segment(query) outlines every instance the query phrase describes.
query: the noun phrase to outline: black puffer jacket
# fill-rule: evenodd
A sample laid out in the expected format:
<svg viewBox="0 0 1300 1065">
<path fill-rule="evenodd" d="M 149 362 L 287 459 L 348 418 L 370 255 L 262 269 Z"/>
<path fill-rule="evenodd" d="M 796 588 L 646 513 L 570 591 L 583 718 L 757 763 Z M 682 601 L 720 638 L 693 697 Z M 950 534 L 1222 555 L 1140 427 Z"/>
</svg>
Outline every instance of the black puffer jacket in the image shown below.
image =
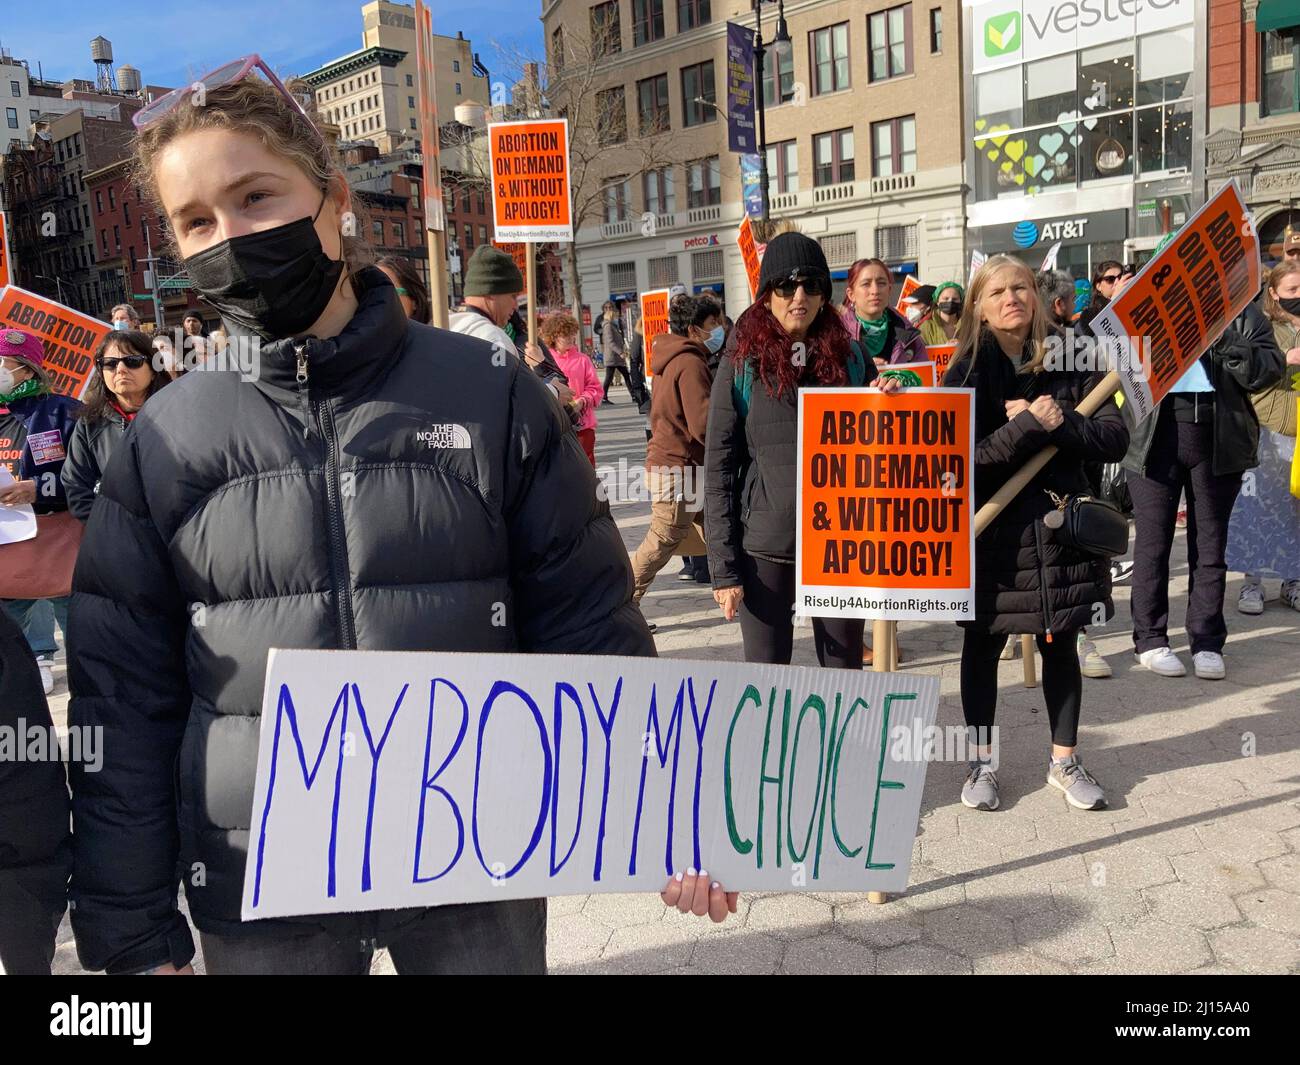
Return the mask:
<svg viewBox="0 0 1300 1065">
<path fill-rule="evenodd" d="M 335 339 L 263 344 L 257 380 L 245 382 L 234 372 L 192 372 L 149 400 L 106 474 L 87 528 L 75 577 L 70 626 L 72 721 L 104 727 L 105 764 L 99 774 L 72 773 L 75 846 L 73 926 L 85 967 L 128 972 L 192 956 L 191 935 L 174 902 L 181 876 L 195 922 L 204 932 L 285 935 L 294 921 L 239 922 L 268 647 L 654 654 L 653 642 L 632 597 L 628 555 L 576 438 L 545 386 L 518 360 L 496 366 L 488 343 L 407 321 L 392 285 L 370 268 L 353 321 Z M 343 937 L 385 939 L 412 911 L 299 918 Z M 493 625 L 495 605 L 504 603 L 508 625 Z M 301 391 L 294 381 L 303 357 L 308 381 Z"/>
<path fill-rule="evenodd" d="M 31 761 L 0 758 L 0 967 L 10 975 L 48 973 L 54 953 L 56 932 L 66 906 L 67 886 L 72 860 L 68 813 L 69 803 L 64 765 L 59 761 Z M 0 727 L 12 730 L 26 752 L 29 729 L 49 729 L 51 721 L 37 666 L 23 633 L 6 612 L 0 609 Z"/>
<path fill-rule="evenodd" d="M 128 428 L 128 423 L 121 413 L 110 405 L 105 412 L 104 417 L 90 421 L 79 419 L 69 442 L 68 454 L 60 474 L 70 511 L 83 522 L 88 519 L 109 459 L 123 439 Z"/>
<path fill-rule="evenodd" d="M 705 529 L 713 588 L 721 589 L 741 584 L 740 554 L 793 562 L 795 553 L 797 477 L 797 401 L 795 391 L 773 398 L 755 372 L 752 378 L 747 415 L 742 416 L 736 407 L 733 387 L 736 365 L 729 347 L 720 362 L 711 389 L 706 436 L 705 473 Z M 864 357 L 865 385 L 878 375 L 873 361 Z"/>
<path fill-rule="evenodd" d="M 1207 373 L 1215 393 L 1213 428 L 1212 472 L 1216 475 L 1241 473 L 1258 465 L 1259 420 L 1250 394 L 1270 387 L 1282 379 L 1285 369 L 1285 357 L 1276 342 L 1270 322 L 1254 304 L 1249 304 L 1199 360 Z M 1133 429 L 1131 443 L 1123 465 L 1134 473 L 1145 474 L 1148 455 L 1161 409 L 1157 409 Z"/>
<path fill-rule="evenodd" d="M 1074 413 L 1074 408 L 1103 375 L 1061 370 L 1021 375 L 990 335 L 986 333 L 972 368 L 969 356 L 951 365 L 943 381 L 947 387 L 975 387 L 975 501 L 978 509 L 1027 461 L 1049 444 L 1060 450 L 976 541 L 976 620 L 961 624 L 1000 634 L 1062 633 L 1104 620 L 1094 610 L 1101 603 L 1106 620 L 1112 616 L 1109 563 L 1055 542 L 1055 534 L 1038 520 L 1055 505 L 1046 490 L 1062 495 L 1091 495 L 1083 464 L 1089 461 L 1118 461 L 1128 448 L 1128 430 L 1112 398 L 1089 419 Z M 1008 422 L 1004 403 L 1015 398 L 1031 401 L 1041 395 L 1052 395 L 1064 413 L 1064 423 L 1048 433 L 1027 410 Z"/>
</svg>

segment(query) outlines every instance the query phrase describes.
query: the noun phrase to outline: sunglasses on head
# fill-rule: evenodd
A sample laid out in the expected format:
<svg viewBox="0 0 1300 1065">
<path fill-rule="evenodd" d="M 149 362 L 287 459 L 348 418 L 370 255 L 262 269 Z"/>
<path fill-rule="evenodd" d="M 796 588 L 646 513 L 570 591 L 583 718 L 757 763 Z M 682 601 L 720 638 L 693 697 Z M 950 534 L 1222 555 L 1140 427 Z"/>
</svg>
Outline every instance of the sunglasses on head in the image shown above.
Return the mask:
<svg viewBox="0 0 1300 1065">
<path fill-rule="evenodd" d="M 259 70 L 269 82 L 307 121 L 319 138 L 319 133 L 303 105 L 295 95 L 291 93 L 258 54 L 252 54 L 232 61 L 207 73 L 189 85 L 171 91 L 136 112 L 133 116 L 132 121 L 137 130 L 144 130 L 177 109 L 200 87 L 206 92 L 235 83 L 250 75 L 255 70 Z"/>
<path fill-rule="evenodd" d="M 807 295 L 824 295 L 824 286 L 822 281 L 814 276 L 794 275 L 773 284 L 773 291 L 783 299 L 790 299 L 794 297 L 798 289 L 802 287 Z"/>
<path fill-rule="evenodd" d="M 147 365 L 149 360 L 144 355 L 133 354 L 116 358 L 110 357 L 97 360 L 96 364 L 101 373 L 109 373 L 114 371 L 123 363 L 128 369 L 135 370 L 142 368 Z"/>
</svg>

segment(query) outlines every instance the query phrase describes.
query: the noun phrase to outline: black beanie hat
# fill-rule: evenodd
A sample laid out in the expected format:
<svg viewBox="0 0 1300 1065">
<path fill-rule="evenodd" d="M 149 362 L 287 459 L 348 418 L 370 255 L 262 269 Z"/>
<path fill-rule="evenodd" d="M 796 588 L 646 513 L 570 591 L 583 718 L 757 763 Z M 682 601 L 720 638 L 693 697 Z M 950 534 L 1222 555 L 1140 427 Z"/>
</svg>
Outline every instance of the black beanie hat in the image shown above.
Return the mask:
<svg viewBox="0 0 1300 1065">
<path fill-rule="evenodd" d="M 767 290 L 771 284 L 796 276 L 817 278 L 823 286 L 822 295 L 829 300 L 831 293 L 831 279 L 827 261 L 820 245 L 814 240 L 798 232 L 787 232 L 778 235 L 768 243 L 762 259 L 759 283 L 759 292 Z"/>
<path fill-rule="evenodd" d="M 525 285 L 523 277 L 510 254 L 490 245 L 480 245 L 469 260 L 464 281 L 464 296 L 483 296 L 516 294 L 524 291 Z"/>
</svg>

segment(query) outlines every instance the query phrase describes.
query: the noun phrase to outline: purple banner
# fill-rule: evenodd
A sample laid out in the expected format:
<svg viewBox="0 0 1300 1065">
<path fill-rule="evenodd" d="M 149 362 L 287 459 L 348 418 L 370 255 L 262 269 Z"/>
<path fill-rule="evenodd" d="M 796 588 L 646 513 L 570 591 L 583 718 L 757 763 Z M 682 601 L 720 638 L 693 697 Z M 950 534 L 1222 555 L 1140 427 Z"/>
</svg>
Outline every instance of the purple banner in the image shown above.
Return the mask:
<svg viewBox="0 0 1300 1065">
<path fill-rule="evenodd" d="M 729 150 L 738 153 L 753 153 L 758 151 L 755 118 L 753 31 L 745 26 L 727 22 L 727 103 Z"/>
</svg>

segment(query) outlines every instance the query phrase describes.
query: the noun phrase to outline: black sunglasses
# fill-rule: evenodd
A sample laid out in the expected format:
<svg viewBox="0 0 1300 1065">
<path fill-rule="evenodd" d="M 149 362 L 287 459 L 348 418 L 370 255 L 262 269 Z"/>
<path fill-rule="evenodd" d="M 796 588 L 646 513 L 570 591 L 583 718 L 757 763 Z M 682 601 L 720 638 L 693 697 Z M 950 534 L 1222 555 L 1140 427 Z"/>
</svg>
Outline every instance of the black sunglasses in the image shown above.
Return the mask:
<svg viewBox="0 0 1300 1065">
<path fill-rule="evenodd" d="M 824 284 L 821 279 L 814 276 L 794 276 L 777 282 L 773 286 L 773 291 L 784 299 L 792 299 L 801 286 L 808 295 L 824 295 Z"/>
<path fill-rule="evenodd" d="M 142 368 L 148 364 L 149 360 L 146 356 L 134 354 L 117 358 L 104 358 L 97 360 L 96 365 L 102 373 L 115 371 L 120 364 L 124 364 L 128 369 L 135 370 Z"/>
<path fill-rule="evenodd" d="M 1098 279 L 1100 284 L 1102 282 L 1110 284 L 1116 283 L 1123 275 L 1119 273 L 1107 274 Z"/>
</svg>

